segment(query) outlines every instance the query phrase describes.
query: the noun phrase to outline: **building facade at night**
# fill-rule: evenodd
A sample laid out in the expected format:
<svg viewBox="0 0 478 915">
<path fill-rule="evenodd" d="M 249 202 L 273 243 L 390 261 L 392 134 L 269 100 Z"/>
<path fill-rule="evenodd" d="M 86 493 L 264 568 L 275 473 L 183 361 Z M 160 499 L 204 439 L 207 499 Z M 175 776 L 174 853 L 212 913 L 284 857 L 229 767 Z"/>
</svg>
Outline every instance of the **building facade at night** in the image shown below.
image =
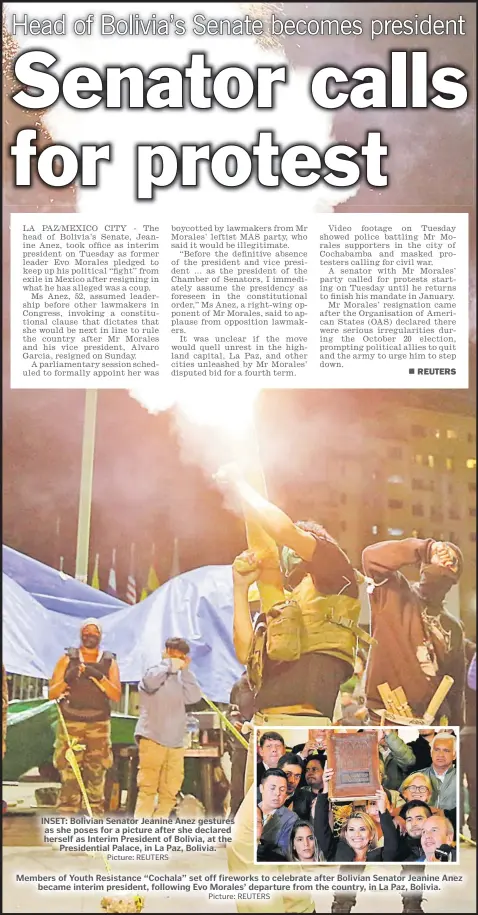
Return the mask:
<svg viewBox="0 0 478 915">
<path fill-rule="evenodd" d="M 465 563 L 460 589 L 460 614 L 463 618 L 474 612 L 476 604 L 475 575 L 476 529 L 476 434 L 474 418 L 470 415 L 421 409 L 396 404 L 396 411 L 365 417 L 356 415 L 354 424 L 348 418 L 344 426 L 329 425 L 319 454 L 312 448 L 301 480 L 297 481 L 297 499 L 291 491 L 294 517 L 314 517 L 327 527 L 358 566 L 363 548 L 371 543 L 394 538 L 417 537 L 454 541 L 463 552 Z"/>
</svg>

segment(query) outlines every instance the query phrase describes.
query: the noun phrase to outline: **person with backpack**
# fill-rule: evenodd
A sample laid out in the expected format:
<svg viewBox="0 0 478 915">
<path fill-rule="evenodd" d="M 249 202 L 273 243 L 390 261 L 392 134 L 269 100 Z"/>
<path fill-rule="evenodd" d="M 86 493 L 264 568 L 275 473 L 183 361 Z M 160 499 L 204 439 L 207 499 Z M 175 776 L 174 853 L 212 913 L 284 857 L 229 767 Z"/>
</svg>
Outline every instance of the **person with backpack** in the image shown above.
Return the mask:
<svg viewBox="0 0 478 915">
<path fill-rule="evenodd" d="M 251 519 L 281 546 L 281 568 L 284 586 L 288 593 L 270 608 L 263 608 L 253 623 L 248 600 L 249 588 L 267 568 L 269 558 L 246 549 L 233 563 L 234 610 L 233 639 L 238 660 L 245 664 L 254 694 L 254 723 L 268 730 L 297 725 L 311 730 L 331 723 L 340 685 L 353 674 L 358 639 L 371 643 L 369 635 L 359 628 L 360 603 L 356 575 L 348 558 L 324 527 L 313 522 L 293 522 L 288 515 L 254 490 L 241 476 L 235 467 L 223 468 L 217 477 L 234 491 Z M 248 792 L 236 817 L 234 841 L 228 848 L 230 868 L 247 867 L 253 859 L 252 828 L 256 795 L 253 789 Z M 294 903 L 294 912 L 314 912 L 313 900 L 305 895 Z M 251 746 L 246 775 L 246 788 L 252 785 L 255 761 Z"/>
<path fill-rule="evenodd" d="M 372 643 L 369 634 L 359 627 L 360 603 L 357 577 L 350 561 L 337 542 L 323 526 L 313 521 L 293 522 L 285 512 L 270 502 L 245 481 L 235 465 L 227 465 L 215 477 L 231 488 L 249 517 L 280 547 L 280 562 L 286 597 L 258 616 L 253 625 L 248 602 L 248 588 L 267 568 L 268 558 L 248 549 L 236 559 L 233 566 L 234 596 L 234 644 L 238 659 L 246 665 L 255 694 L 255 712 L 271 726 L 274 717 L 276 724 L 298 723 L 294 716 L 310 717 L 310 722 L 300 721 L 301 726 L 312 727 L 331 723 L 340 686 L 353 674 L 358 642 Z M 285 723 L 284 716 L 295 719 Z"/>
</svg>

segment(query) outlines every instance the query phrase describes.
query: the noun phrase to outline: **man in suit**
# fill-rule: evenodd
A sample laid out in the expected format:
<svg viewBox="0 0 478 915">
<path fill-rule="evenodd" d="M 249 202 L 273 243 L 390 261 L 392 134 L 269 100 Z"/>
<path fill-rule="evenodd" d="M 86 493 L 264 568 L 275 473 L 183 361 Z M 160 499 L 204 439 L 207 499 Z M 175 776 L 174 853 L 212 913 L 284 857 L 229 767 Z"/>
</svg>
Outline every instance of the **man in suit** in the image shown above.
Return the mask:
<svg viewBox="0 0 478 915">
<path fill-rule="evenodd" d="M 263 777 L 268 769 L 277 768 L 279 760 L 285 753 L 285 744 L 282 736 L 276 732 L 270 731 L 262 734 L 259 743 L 258 754 L 259 752 L 260 760 L 257 765 L 257 785 L 260 785 Z"/>
</svg>

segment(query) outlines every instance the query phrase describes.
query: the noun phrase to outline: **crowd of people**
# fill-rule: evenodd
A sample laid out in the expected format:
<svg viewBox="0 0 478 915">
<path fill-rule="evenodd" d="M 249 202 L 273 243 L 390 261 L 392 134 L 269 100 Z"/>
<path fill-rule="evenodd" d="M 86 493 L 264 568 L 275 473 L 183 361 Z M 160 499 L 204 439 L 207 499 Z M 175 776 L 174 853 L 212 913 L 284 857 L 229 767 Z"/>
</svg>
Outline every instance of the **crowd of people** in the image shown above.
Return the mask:
<svg viewBox="0 0 478 915">
<path fill-rule="evenodd" d="M 364 866 L 369 863 L 386 862 L 403 863 L 405 872 L 409 863 L 423 872 L 424 865 L 456 861 L 456 819 L 457 803 L 456 736 L 451 728 L 424 729 L 415 739 L 405 742 L 395 729 L 379 729 L 377 751 L 381 786 L 373 796 L 348 802 L 334 800 L 328 795 L 334 771 L 327 763 L 326 728 L 310 732 L 308 741 L 293 747 L 288 752 L 283 735 L 275 731 L 262 732 L 257 745 L 256 798 L 256 862 L 309 865 L 327 862 Z M 357 896 L 349 892 L 335 894 L 332 912 L 350 913 Z M 422 892 L 403 893 L 404 912 L 421 912 Z"/>
<path fill-rule="evenodd" d="M 230 871 L 249 869 L 255 861 L 338 861 L 363 863 L 369 860 L 419 862 L 439 860 L 444 848 L 453 860 L 457 830 L 456 735 L 443 729 L 448 724 L 461 729 L 467 749 L 464 761 L 468 793 L 468 826 L 472 839 L 476 839 L 475 714 L 476 692 L 475 645 L 465 639 L 462 623 L 446 610 L 446 593 L 459 582 L 464 560 L 456 543 L 412 538 L 371 544 L 363 552 L 361 569 L 355 569 L 345 552 L 325 528 L 314 521 L 296 522 L 249 485 L 235 467 L 225 467 L 216 477 L 269 546 L 245 550 L 233 563 L 233 639 L 236 655 L 246 670 L 231 694 L 230 720 L 247 735 L 255 725 L 261 729 L 260 769 L 254 786 L 255 747 L 252 739 L 247 752 L 239 745 L 232 751 L 231 812 L 236 814 L 234 841 L 227 846 Z M 198 700 L 201 691 L 189 666 L 189 646 L 181 639 L 167 640 L 162 661 L 145 673 L 139 686 L 140 716 L 136 734 L 139 750 L 137 815 L 169 815 L 182 778 L 182 725 L 187 704 Z M 109 729 L 110 703 L 119 697 L 119 673 L 114 656 L 100 650 L 101 628 L 95 620 L 82 628 L 80 648 L 70 649 L 57 666 L 50 685 L 50 697 L 58 699 L 71 738 L 86 746 L 80 763 L 96 815 L 104 810 L 104 777 L 112 756 Z M 340 805 L 328 798 L 330 771 L 320 738 L 286 749 L 280 728 L 300 727 L 315 733 L 336 724 L 380 728 L 379 761 L 381 788 L 365 804 Z M 66 732 L 59 726 L 55 757 L 62 779 L 60 810 L 74 813 L 81 802 L 78 783 L 66 762 Z M 406 744 L 396 732 L 406 719 L 419 728 L 419 738 Z M 365 585 L 370 605 L 370 625 L 363 626 L 360 586 Z M 294 911 L 313 912 L 313 901 L 305 894 L 294 902 Z M 249 588 L 257 582 L 261 603 L 249 601 Z M 258 845 L 255 852 L 253 824 L 257 824 Z M 407 567 L 417 569 L 419 576 L 404 574 Z"/>
<path fill-rule="evenodd" d="M 234 598 L 234 642 L 238 659 L 245 664 L 252 696 L 253 720 L 263 733 L 279 735 L 282 728 L 302 727 L 310 730 L 334 724 L 382 727 L 379 765 L 383 790 L 362 809 L 358 831 L 367 835 L 365 856 L 387 860 L 432 860 L 432 838 L 411 844 L 407 831 L 406 804 L 420 799 L 425 818 L 432 820 L 424 833 L 441 838 L 436 848 L 452 841 L 459 827 L 456 820 L 455 734 L 445 746 L 434 746 L 435 761 L 431 760 L 430 745 L 436 732 L 432 725 L 465 727 L 469 746 L 466 772 L 470 838 L 475 839 L 475 756 L 470 744 L 474 731 L 476 685 L 472 685 L 474 645 L 465 639 L 462 624 L 446 609 L 446 595 L 459 581 L 463 568 L 463 557 L 456 543 L 414 537 L 371 544 L 364 549 L 361 568 L 355 569 L 337 541 L 316 521 L 296 522 L 249 484 L 235 465 L 223 467 L 218 476 L 238 510 L 264 534 L 263 541 L 243 552 L 233 564 Z M 343 835 L 327 831 L 333 805 L 327 805 L 327 764 L 317 753 L 307 777 L 302 748 L 290 748 L 304 769 L 297 789 L 292 787 L 298 764 L 288 753 L 283 770 L 278 761 L 287 755 L 279 740 L 267 772 L 264 800 L 251 785 L 256 747 L 251 746 L 245 768 L 244 801 L 237 811 L 235 837 L 229 855 L 231 869 L 241 869 L 270 855 L 292 861 L 288 840 L 297 821 L 313 828 L 319 856 L 332 860 L 354 860 L 345 822 Z M 270 601 L 271 541 L 276 544 L 283 589 Z M 408 723 L 421 728 L 414 747 L 400 741 L 395 726 Z M 305 893 L 292 910 L 285 895 L 282 901 L 285 911 L 314 912 L 313 899 Z M 254 804 L 262 809 L 261 837 L 254 856 L 250 823 L 256 822 Z M 363 584 L 371 610 L 369 625 L 362 627 L 359 589 Z M 259 612 L 248 603 L 249 588 L 258 581 L 261 597 Z M 280 815 L 281 827 L 275 835 L 273 804 L 296 816 Z M 422 911 L 420 900 L 404 897 L 404 911 Z M 333 911 L 351 911 L 340 899 Z M 408 818 L 416 833 L 417 813 Z M 416 778 L 403 785 L 410 774 Z"/>
<path fill-rule="evenodd" d="M 306 744 L 287 750 L 281 733 L 272 731 L 261 733 L 258 746 L 257 785 L 257 861 L 322 861 L 353 862 L 376 861 L 427 862 L 454 860 L 457 800 L 456 737 L 451 729 L 427 730 L 417 740 L 406 743 L 395 729 L 378 729 L 378 756 L 385 764 L 379 767 L 381 786 L 369 799 L 343 803 L 329 798 L 329 785 L 335 771 L 327 764 L 325 728 L 312 733 Z M 428 758 L 422 753 L 421 761 L 429 764 L 418 770 L 413 745 L 423 740 L 427 744 Z"/>
</svg>

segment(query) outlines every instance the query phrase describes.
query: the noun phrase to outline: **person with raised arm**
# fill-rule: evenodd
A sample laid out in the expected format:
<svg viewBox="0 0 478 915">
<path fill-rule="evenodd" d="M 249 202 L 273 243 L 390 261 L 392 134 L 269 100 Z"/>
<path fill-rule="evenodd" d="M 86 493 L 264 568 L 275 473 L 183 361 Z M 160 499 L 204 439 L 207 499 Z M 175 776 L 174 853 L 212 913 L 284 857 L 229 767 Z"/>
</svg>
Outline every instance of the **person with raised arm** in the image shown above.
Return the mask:
<svg viewBox="0 0 478 915">
<path fill-rule="evenodd" d="M 369 635 L 358 626 L 360 606 L 357 578 L 350 561 L 337 542 L 321 525 L 311 521 L 294 523 L 286 513 L 266 499 L 245 481 L 235 465 L 226 465 L 215 477 L 238 496 L 246 513 L 281 547 L 280 559 L 284 585 L 288 592 L 286 601 L 269 608 L 253 625 L 247 598 L 249 586 L 260 577 L 262 558 L 252 550 L 245 551 L 234 563 L 234 643 L 238 659 L 248 667 L 255 689 L 255 710 L 268 718 L 287 715 L 302 717 L 301 725 L 311 727 L 331 723 L 340 686 L 353 672 L 358 640 L 371 641 Z M 310 724 L 303 718 L 310 713 Z"/>
<path fill-rule="evenodd" d="M 355 812 L 347 819 L 338 836 L 334 835 L 329 822 L 329 800 L 328 793 L 330 781 L 334 774 L 334 770 L 326 766 L 323 776 L 324 792 L 318 795 L 315 807 L 314 830 L 319 846 L 327 861 L 365 863 L 371 861 L 395 861 L 398 849 L 398 836 L 390 811 L 386 792 L 382 787 L 377 790 L 376 795 L 379 811 L 380 824 L 383 836 L 383 845 L 379 848 L 377 830 L 373 819 L 364 812 Z"/>
<path fill-rule="evenodd" d="M 184 735 L 186 720 L 186 707 L 201 700 L 201 689 L 190 667 L 190 646 L 185 639 L 173 637 L 166 640 L 162 658 L 158 663 L 147 668 L 139 684 L 140 712 L 134 735 L 139 747 L 138 795 L 134 814 L 136 818 L 168 817 L 176 803 L 176 797 L 182 786 L 184 774 Z"/>
<path fill-rule="evenodd" d="M 370 580 L 370 600 L 372 616 L 372 634 L 377 642 L 369 651 L 365 685 L 367 705 L 372 715 L 371 724 L 377 723 L 384 704 L 377 687 L 387 682 L 391 689 L 404 688 L 413 716 L 421 719 L 445 674 L 453 679 L 453 684 L 437 713 L 437 717 L 446 716 L 452 725 L 461 726 L 464 722 L 465 663 L 463 625 L 446 610 L 443 602 L 451 587 L 458 582 L 463 568 L 463 556 L 455 543 L 409 538 L 400 541 L 380 542 L 367 547 L 362 556 L 364 573 Z M 420 568 L 419 582 L 410 582 L 401 570 L 414 565 Z"/>
</svg>

